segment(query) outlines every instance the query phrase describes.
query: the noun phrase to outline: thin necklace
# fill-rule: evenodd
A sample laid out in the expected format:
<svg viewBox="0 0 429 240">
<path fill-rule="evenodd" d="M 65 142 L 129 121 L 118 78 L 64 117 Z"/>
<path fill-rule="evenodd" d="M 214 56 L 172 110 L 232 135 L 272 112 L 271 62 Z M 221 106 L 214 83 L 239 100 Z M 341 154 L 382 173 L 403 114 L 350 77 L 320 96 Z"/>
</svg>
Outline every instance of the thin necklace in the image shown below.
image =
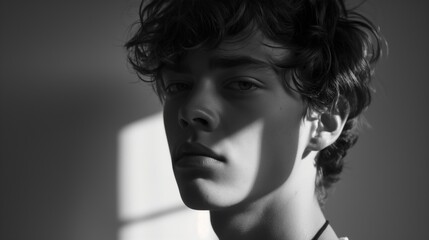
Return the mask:
<svg viewBox="0 0 429 240">
<path fill-rule="evenodd" d="M 312 239 L 313 240 L 318 240 L 318 239 L 320 236 L 322 234 L 329 224 L 329 222 L 327 219 L 324 224 L 318 231 Z"/>
</svg>

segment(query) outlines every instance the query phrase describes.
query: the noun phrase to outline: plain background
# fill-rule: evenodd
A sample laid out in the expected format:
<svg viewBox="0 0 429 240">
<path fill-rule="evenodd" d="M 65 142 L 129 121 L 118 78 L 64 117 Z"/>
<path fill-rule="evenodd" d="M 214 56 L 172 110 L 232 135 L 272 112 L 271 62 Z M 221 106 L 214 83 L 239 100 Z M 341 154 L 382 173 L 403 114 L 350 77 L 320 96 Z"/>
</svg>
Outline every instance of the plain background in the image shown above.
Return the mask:
<svg viewBox="0 0 429 240">
<path fill-rule="evenodd" d="M 11 240 L 37 239 L 50 240 L 114 240 L 121 224 L 117 216 L 117 139 L 120 129 L 128 124 L 160 111 L 161 107 L 149 86 L 139 82 L 126 64 L 125 53 L 122 46 L 128 35 L 129 26 L 137 17 L 138 2 L 129 0 L 32 1 L 31 0 L 0 2 L 0 118 L 1 122 L 0 209 L 0 239 Z M 372 128 L 363 129 L 359 143 L 348 154 L 346 168 L 326 207 L 326 214 L 339 235 L 349 236 L 352 240 L 367 239 L 429 239 L 429 158 L 428 154 L 429 116 L 428 110 L 429 66 L 429 2 L 421 0 L 404 1 L 398 0 L 370 0 L 364 5 L 363 12 L 380 26 L 389 43 L 389 56 L 383 58 L 377 70 L 376 86 L 377 92 L 371 107 L 365 115 Z"/>
</svg>

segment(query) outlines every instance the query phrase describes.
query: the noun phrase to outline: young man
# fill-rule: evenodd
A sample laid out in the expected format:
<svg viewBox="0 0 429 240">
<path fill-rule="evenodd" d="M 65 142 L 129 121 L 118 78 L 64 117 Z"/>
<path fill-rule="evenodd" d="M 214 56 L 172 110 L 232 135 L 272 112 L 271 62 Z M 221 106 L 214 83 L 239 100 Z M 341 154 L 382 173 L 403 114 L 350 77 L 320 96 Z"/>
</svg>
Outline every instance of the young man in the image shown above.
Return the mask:
<svg viewBox="0 0 429 240">
<path fill-rule="evenodd" d="M 370 82 L 373 64 L 378 60 L 380 53 L 380 37 L 373 25 L 359 14 L 346 10 L 342 0 L 270 0 L 266 1 L 248 0 L 223 1 L 205 0 L 159 0 L 141 4 L 139 29 L 126 45 L 131 63 L 142 79 L 153 82 L 156 90 L 164 105 L 164 121 L 175 177 L 184 203 L 190 208 L 210 211 L 211 223 L 220 240 L 282 239 L 286 240 L 339 239 L 322 213 L 321 207 L 326 197 L 326 189 L 338 179 L 346 152 L 357 140 L 356 126 L 359 115 L 370 103 Z"/>
</svg>

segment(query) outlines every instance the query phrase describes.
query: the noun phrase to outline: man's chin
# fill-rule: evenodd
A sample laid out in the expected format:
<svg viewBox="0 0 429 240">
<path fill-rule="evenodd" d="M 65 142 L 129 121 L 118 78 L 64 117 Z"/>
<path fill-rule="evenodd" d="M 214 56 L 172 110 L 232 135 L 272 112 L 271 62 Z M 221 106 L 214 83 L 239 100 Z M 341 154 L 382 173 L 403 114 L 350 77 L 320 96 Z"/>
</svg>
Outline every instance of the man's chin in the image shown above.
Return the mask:
<svg viewBox="0 0 429 240">
<path fill-rule="evenodd" d="M 212 197 L 214 196 L 210 196 L 211 194 L 195 191 L 180 190 L 180 192 L 182 200 L 186 206 L 192 209 L 197 210 L 213 210 L 217 209 L 221 207 L 221 204 Z"/>
<path fill-rule="evenodd" d="M 179 188 L 180 193 L 182 200 L 186 206 L 192 209 L 197 210 L 216 210 L 224 208 L 230 205 L 228 196 L 226 194 L 222 194 L 222 191 L 209 183 L 201 183 L 197 183 L 182 185 Z"/>
</svg>

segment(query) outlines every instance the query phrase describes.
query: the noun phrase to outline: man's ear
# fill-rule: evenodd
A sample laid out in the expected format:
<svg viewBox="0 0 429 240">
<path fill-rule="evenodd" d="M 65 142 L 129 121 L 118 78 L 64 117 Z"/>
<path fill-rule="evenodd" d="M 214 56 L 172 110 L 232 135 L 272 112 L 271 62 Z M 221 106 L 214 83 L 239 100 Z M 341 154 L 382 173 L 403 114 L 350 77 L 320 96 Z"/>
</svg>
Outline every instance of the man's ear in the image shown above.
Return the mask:
<svg viewBox="0 0 429 240">
<path fill-rule="evenodd" d="M 327 147 L 332 144 L 337 140 L 341 133 L 347 120 L 349 112 L 349 106 L 345 100 L 338 100 L 333 109 L 327 109 L 324 111 L 308 110 L 310 111 L 307 119 L 311 121 L 312 125 L 310 139 L 307 149 L 311 151 L 319 151 Z"/>
</svg>

